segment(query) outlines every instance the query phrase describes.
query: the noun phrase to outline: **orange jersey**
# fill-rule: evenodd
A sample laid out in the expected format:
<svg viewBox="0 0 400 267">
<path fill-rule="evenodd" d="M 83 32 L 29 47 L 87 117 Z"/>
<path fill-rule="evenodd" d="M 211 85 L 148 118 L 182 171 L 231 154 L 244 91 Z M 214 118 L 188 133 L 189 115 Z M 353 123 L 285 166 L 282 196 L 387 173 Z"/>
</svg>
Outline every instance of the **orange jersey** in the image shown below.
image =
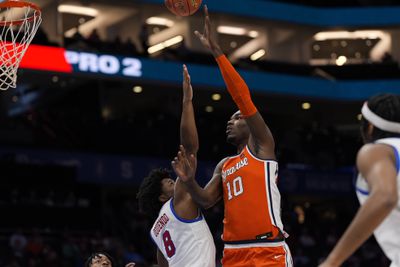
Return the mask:
<svg viewBox="0 0 400 267">
<path fill-rule="evenodd" d="M 273 160 L 261 160 L 252 155 L 247 145 L 239 155 L 227 159 L 222 168 L 223 192 L 224 204 L 225 206 L 223 239 L 225 243 L 247 243 L 260 242 L 282 238 L 283 228 L 280 213 L 281 196 L 277 187 L 278 169 L 278 163 Z"/>
</svg>

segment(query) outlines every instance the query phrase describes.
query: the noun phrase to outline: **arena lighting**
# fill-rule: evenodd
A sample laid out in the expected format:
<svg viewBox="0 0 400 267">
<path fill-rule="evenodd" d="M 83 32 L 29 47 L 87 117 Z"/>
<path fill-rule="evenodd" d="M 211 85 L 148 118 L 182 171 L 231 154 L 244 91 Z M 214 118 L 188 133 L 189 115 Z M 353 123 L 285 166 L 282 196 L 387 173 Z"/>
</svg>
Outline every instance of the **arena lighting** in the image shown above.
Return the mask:
<svg viewBox="0 0 400 267">
<path fill-rule="evenodd" d="M 318 41 L 321 41 L 335 39 L 375 39 L 379 38 L 383 39 L 383 38 L 387 37 L 387 33 L 383 32 L 384 31 L 372 30 L 363 30 L 361 31 L 352 31 L 354 32 L 346 31 L 338 31 L 324 32 L 320 32 L 314 35 L 314 39 Z"/>
<path fill-rule="evenodd" d="M 307 102 L 303 102 L 305 103 L 302 103 L 302 109 L 307 110 L 309 110 L 311 108 L 311 104 Z"/>
<path fill-rule="evenodd" d="M 254 38 L 258 37 L 259 33 L 256 31 L 253 30 L 248 32 L 248 36 Z"/>
<path fill-rule="evenodd" d="M 211 100 L 217 101 L 221 100 L 221 94 L 215 93 L 216 94 L 212 94 L 211 98 L 213 99 Z"/>
<path fill-rule="evenodd" d="M 141 93 L 143 90 L 144 89 L 140 86 L 134 86 L 132 90 L 133 90 L 134 93 Z"/>
<path fill-rule="evenodd" d="M 265 55 L 265 50 L 263 49 L 261 49 L 251 55 L 250 58 L 253 61 L 255 61 L 259 59 L 263 56 Z"/>
<path fill-rule="evenodd" d="M 174 45 L 183 41 L 183 36 L 179 35 L 172 38 L 155 45 L 148 48 L 148 53 L 151 54 L 152 54 L 159 51 L 164 49 L 170 46 Z"/>
<path fill-rule="evenodd" d="M 347 57 L 345 56 L 339 56 L 336 60 L 336 65 L 339 66 L 343 66 L 347 61 Z"/>
<path fill-rule="evenodd" d="M 149 17 L 146 21 L 147 24 L 152 25 L 159 25 L 163 26 L 172 27 L 174 24 L 175 23 L 171 20 L 165 18 L 159 17 Z"/>
<path fill-rule="evenodd" d="M 205 109 L 206 112 L 209 113 L 213 112 L 214 110 L 213 106 L 206 106 Z"/>
<path fill-rule="evenodd" d="M 93 8 L 80 6 L 72 5 L 59 5 L 58 8 L 58 12 L 63 13 L 67 13 L 83 15 L 94 17 L 96 17 L 98 14 L 99 13 L 97 9 Z"/>
<path fill-rule="evenodd" d="M 218 32 L 222 34 L 237 35 L 241 36 L 244 35 L 248 35 L 248 36 L 253 38 L 258 37 L 259 33 L 258 32 L 253 30 L 249 31 L 246 29 L 241 27 L 225 26 L 218 26 L 217 29 Z"/>
</svg>

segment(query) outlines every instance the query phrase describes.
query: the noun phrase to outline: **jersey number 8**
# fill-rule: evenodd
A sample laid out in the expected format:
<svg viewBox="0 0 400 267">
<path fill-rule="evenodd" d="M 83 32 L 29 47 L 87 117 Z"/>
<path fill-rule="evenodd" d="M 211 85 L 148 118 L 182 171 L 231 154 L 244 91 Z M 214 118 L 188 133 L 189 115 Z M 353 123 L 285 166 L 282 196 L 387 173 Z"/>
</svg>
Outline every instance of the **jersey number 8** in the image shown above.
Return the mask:
<svg viewBox="0 0 400 267">
<path fill-rule="evenodd" d="M 162 236 L 163 237 L 163 241 L 166 253 L 169 258 L 170 258 L 175 255 L 175 247 L 170 235 L 169 231 L 165 231 Z"/>
</svg>

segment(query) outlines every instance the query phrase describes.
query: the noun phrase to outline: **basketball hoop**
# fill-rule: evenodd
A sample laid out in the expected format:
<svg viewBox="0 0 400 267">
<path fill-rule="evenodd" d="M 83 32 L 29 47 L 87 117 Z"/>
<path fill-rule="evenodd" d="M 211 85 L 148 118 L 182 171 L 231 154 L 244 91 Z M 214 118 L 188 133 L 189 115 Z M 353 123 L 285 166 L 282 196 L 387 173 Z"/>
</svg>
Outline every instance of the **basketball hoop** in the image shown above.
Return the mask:
<svg viewBox="0 0 400 267">
<path fill-rule="evenodd" d="M 40 8 L 34 4 L 20 0 L 0 0 L 0 90 L 7 90 L 9 87 L 16 88 L 17 73 L 20 63 L 28 47 L 37 31 L 42 20 Z"/>
</svg>

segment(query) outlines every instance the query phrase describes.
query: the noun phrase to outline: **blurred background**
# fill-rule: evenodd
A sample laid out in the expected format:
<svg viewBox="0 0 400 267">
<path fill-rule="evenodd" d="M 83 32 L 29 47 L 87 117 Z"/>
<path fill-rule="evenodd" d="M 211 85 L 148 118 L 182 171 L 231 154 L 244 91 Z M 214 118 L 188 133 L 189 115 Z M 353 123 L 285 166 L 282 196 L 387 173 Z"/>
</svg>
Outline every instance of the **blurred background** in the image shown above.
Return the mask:
<svg viewBox="0 0 400 267">
<path fill-rule="evenodd" d="M 203 14 L 201 10 L 191 17 L 177 17 L 168 11 L 161 0 L 72 1 L 38 0 L 33 2 L 42 8 L 43 22 L 20 66 L 17 88 L 0 92 L 0 267 L 80 267 L 92 252 L 102 250 L 114 256 L 120 266 L 134 260 L 138 266 L 156 266 L 156 250 L 148 235 L 152 222 L 138 212 L 136 195 L 139 183 L 152 167 L 170 167 L 170 161 L 178 151 L 181 104 L 182 64 L 187 64 L 192 78 L 197 125 L 200 141 L 198 180 L 202 185 L 206 184 L 219 160 L 236 151 L 224 141 L 227 121 L 236 108 L 226 91 L 215 62 L 194 36 L 193 30 L 203 30 Z M 279 184 L 283 200 L 282 213 L 296 267 L 314 266 L 326 256 L 354 215 L 358 207 L 353 185 L 355 155 L 362 142 L 359 136 L 360 107 L 368 97 L 380 92 L 400 93 L 400 2 L 395 0 L 217 0 L 202 0 L 208 5 L 216 36 L 223 49 L 250 87 L 254 101 L 275 136 L 280 167 Z M 388 261 L 372 237 L 344 266 L 388 266 Z M 220 267 L 223 206 L 218 205 L 204 212 L 218 248 L 217 262 Z"/>
</svg>

